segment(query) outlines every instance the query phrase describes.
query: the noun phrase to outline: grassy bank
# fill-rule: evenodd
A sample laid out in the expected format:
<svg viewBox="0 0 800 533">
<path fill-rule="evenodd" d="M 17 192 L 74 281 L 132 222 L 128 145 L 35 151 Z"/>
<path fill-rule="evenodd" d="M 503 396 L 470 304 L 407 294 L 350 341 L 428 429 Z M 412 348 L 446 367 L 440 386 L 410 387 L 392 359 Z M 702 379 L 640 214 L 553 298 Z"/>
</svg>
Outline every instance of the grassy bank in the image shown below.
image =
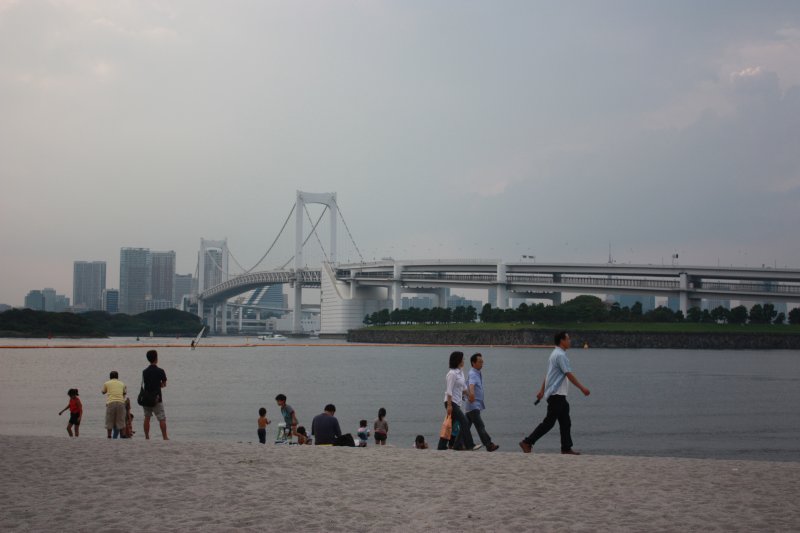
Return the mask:
<svg viewBox="0 0 800 533">
<path fill-rule="evenodd" d="M 371 326 L 362 329 L 381 331 L 510 331 L 519 330 L 552 330 L 647 333 L 702 333 L 731 334 L 752 333 L 756 334 L 793 335 L 800 334 L 800 325 L 747 324 L 741 325 L 695 323 L 656 323 L 624 322 L 620 323 L 602 322 L 595 323 L 536 324 L 514 323 L 462 323 L 440 324 L 422 324 Z"/>
</svg>

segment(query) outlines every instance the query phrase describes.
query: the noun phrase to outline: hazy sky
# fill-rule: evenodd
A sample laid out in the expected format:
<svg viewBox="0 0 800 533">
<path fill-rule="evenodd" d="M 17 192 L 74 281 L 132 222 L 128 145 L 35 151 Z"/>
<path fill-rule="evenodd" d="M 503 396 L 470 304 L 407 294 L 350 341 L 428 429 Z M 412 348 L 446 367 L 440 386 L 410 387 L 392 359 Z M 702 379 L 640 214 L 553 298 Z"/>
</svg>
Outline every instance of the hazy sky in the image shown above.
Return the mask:
<svg viewBox="0 0 800 533">
<path fill-rule="evenodd" d="M 678 251 L 681 263 L 800 267 L 800 244 L 796 235 L 800 213 L 800 2 L 715 1 L 493 2 L 445 1 L 226 1 L 212 2 L 0 0 L 0 237 L 1 249 L 0 302 L 20 306 L 28 289 L 51 287 L 71 297 L 73 260 L 107 260 L 109 287 L 119 287 L 119 247 L 130 246 L 177 251 L 178 273 L 194 272 L 200 238 L 228 238 L 231 251 L 248 268 L 259 258 L 276 235 L 295 198 L 295 191 L 337 192 L 342 212 L 365 258 L 481 257 L 514 260 L 534 254 L 539 262 L 606 262 L 610 245 L 618 262 L 661 263 Z M 292 232 L 280 240 L 272 267 L 290 257 Z M 342 243 L 343 258 L 355 253 Z"/>
</svg>

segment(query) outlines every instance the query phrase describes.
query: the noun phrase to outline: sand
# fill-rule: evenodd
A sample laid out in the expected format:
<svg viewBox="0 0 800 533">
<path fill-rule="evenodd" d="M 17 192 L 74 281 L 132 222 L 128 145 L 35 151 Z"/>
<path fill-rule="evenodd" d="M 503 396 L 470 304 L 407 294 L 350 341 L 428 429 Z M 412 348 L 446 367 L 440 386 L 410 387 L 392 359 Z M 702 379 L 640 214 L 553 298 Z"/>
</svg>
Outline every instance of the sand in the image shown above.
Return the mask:
<svg viewBox="0 0 800 533">
<path fill-rule="evenodd" d="M 800 531 L 800 463 L 543 454 L 463 452 L 370 447 L 366 449 L 261 445 L 255 443 L 145 440 L 140 438 L 113 441 L 91 438 L 0 436 L 0 531 L 233 531 L 462 531 Z"/>
</svg>

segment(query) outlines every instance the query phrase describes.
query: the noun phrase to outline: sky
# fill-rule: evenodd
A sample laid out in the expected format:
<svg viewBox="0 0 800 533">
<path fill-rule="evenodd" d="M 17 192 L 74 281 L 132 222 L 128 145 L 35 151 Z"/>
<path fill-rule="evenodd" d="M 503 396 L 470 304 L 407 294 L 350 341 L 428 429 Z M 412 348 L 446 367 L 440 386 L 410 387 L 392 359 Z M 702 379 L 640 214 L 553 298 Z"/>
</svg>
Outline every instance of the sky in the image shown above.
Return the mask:
<svg viewBox="0 0 800 533">
<path fill-rule="evenodd" d="M 21 305 L 28 290 L 52 287 L 71 298 L 73 260 L 107 260 L 107 287 L 119 287 L 119 249 L 126 246 L 176 251 L 178 273 L 194 273 L 200 239 L 227 239 L 232 254 L 245 269 L 253 266 L 276 238 L 298 191 L 334 192 L 355 245 L 339 223 L 340 259 L 495 258 L 513 262 L 528 254 L 540 262 L 608 262 L 661 264 L 677 253 L 682 264 L 800 268 L 800 15 L 800 2 L 680 1 L 395 1 L 138 1 L 0 0 L 0 303 Z M 278 267 L 292 256 L 292 222 L 260 268 Z M 310 265 L 324 257 L 313 235 L 306 256 Z M 322 207 L 309 205 L 308 217 L 316 219 Z M 327 246 L 323 222 L 319 242 Z"/>
</svg>

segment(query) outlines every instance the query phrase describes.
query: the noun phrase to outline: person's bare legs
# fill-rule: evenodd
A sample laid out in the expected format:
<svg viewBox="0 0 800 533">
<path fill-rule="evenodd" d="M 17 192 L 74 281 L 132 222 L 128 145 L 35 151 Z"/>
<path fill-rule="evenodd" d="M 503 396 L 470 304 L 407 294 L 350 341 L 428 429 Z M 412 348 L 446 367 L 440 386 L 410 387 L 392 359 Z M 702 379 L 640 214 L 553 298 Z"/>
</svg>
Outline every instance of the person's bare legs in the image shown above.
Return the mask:
<svg viewBox="0 0 800 533">
<path fill-rule="evenodd" d="M 73 437 L 72 424 L 68 424 L 66 429 L 70 437 Z M 76 427 L 76 432 L 77 430 L 77 425 Z"/>
<path fill-rule="evenodd" d="M 167 434 L 167 429 L 166 420 L 165 419 L 159 421 L 159 425 L 162 433 L 163 440 L 169 440 Z"/>
<path fill-rule="evenodd" d="M 150 416 L 145 416 L 144 418 L 143 427 L 145 438 L 149 440 L 150 420 Z"/>
<path fill-rule="evenodd" d="M 75 425 L 74 428 L 74 436 L 77 437 L 79 436 L 79 425 Z"/>
</svg>

